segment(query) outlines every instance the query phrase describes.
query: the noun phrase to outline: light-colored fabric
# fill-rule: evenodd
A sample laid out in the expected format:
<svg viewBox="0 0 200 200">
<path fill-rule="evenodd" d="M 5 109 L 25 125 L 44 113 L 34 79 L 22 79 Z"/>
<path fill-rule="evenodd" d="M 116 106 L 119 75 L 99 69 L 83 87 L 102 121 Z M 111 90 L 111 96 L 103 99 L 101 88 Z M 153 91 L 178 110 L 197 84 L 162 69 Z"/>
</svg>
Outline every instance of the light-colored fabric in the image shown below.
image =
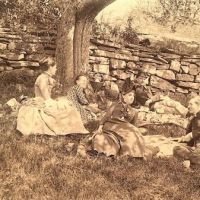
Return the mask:
<svg viewBox="0 0 200 200">
<path fill-rule="evenodd" d="M 182 147 L 186 145 L 173 140 L 175 139 L 171 138 L 168 138 L 164 136 L 160 135 L 149 135 L 147 136 L 143 136 L 144 140 L 145 140 L 145 144 L 148 146 L 149 145 L 153 147 L 158 147 L 159 149 L 159 153 L 155 156 L 160 157 L 172 157 L 173 155 L 173 148 L 177 146 Z"/>
<path fill-rule="evenodd" d="M 188 112 L 188 109 L 179 102 L 174 100 L 167 96 L 163 96 L 161 95 L 159 100 L 155 102 L 154 103 L 153 107 L 154 111 L 158 112 L 156 113 L 165 114 L 169 114 L 180 115 L 184 117 L 185 117 Z"/>
<path fill-rule="evenodd" d="M 76 134 L 74 133 L 88 134 L 88 132 L 85 128 L 82 122 L 81 117 L 77 110 L 70 102 L 65 99 L 51 100 L 51 104 L 45 104 L 46 102 L 41 98 L 34 98 L 24 103 L 19 110 L 17 121 L 17 128 L 21 133 L 25 135 L 36 134 L 59 135 Z"/>
<path fill-rule="evenodd" d="M 141 124 L 145 123 L 148 124 L 175 124 L 181 127 L 185 128 L 187 127 L 189 122 L 187 118 L 184 118 L 179 115 L 167 114 L 162 114 L 154 112 L 141 109 L 140 109 L 138 113 L 138 121 L 142 123 Z"/>
<path fill-rule="evenodd" d="M 38 76 L 35 83 L 34 88 L 35 97 L 37 97 L 46 98 L 46 99 L 51 97 L 51 93 L 52 89 L 55 85 L 56 80 L 52 78 L 51 75 L 46 72 L 44 72 Z M 45 88 L 45 92 L 44 90 L 43 88 Z"/>
</svg>

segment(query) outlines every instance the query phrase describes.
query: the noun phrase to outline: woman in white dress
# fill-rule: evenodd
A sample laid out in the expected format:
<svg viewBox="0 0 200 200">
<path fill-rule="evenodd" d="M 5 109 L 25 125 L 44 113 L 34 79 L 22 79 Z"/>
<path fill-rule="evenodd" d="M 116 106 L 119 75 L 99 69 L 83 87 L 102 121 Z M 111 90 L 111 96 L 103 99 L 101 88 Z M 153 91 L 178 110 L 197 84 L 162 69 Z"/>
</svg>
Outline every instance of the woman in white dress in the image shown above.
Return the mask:
<svg viewBox="0 0 200 200">
<path fill-rule="evenodd" d="M 85 128 L 82 122 L 80 114 L 72 104 L 64 98 L 52 99 L 51 95 L 52 89 L 56 84 L 56 80 L 52 77 L 56 74 L 57 69 L 56 64 L 53 58 L 48 57 L 42 61 L 42 65 L 48 69 L 42 73 L 36 80 L 34 88 L 35 94 L 35 98 L 29 100 L 24 102 L 19 110 L 17 121 L 17 128 L 21 133 L 25 135 L 36 134 L 59 135 L 75 134 L 76 133 L 84 134 L 88 134 L 88 132 Z"/>
</svg>

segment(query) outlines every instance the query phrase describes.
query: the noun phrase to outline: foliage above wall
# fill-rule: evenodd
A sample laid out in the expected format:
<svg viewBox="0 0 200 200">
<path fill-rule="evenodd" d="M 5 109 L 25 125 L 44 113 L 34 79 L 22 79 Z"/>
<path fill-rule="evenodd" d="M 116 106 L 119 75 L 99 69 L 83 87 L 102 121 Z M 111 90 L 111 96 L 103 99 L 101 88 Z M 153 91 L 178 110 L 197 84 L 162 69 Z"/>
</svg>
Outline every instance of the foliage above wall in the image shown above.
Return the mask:
<svg viewBox="0 0 200 200">
<path fill-rule="evenodd" d="M 56 28 L 58 24 L 59 18 L 60 20 L 62 10 L 60 6 L 61 5 L 61 0 L 32 0 L 28 1 L 24 0 L 1 0 L 0 3 L 0 10 L 1 22 L 0 20 L 1 25 L 7 26 L 15 30 L 21 30 L 26 31 L 27 29 L 32 30 L 37 30 L 41 28 L 49 30 L 52 30 Z"/>
</svg>

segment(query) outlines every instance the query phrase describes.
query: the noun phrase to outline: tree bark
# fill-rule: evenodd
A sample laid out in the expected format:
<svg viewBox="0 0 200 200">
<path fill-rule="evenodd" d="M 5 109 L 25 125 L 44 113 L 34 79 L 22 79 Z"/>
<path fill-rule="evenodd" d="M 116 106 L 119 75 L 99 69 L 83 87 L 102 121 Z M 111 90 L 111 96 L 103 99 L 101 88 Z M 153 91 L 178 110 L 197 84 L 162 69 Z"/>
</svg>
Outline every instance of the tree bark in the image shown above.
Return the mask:
<svg viewBox="0 0 200 200">
<path fill-rule="evenodd" d="M 79 1 L 77 5 L 73 5 L 75 4 L 73 0 L 69 0 L 71 1 L 62 16 L 59 27 L 57 41 L 56 58 L 58 66 L 58 78 L 60 82 L 64 84 L 65 88 L 72 84 L 75 77 L 82 72 L 86 73 L 88 69 L 89 47 L 91 27 L 94 19 L 99 12 L 105 7 L 116 0 L 87 0 Z"/>
</svg>

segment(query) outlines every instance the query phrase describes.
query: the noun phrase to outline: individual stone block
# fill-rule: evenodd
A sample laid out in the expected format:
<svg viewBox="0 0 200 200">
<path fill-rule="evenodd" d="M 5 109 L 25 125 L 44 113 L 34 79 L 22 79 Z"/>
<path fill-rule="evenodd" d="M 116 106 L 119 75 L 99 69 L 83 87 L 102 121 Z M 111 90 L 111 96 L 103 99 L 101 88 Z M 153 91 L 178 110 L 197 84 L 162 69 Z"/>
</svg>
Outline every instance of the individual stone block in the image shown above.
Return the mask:
<svg viewBox="0 0 200 200">
<path fill-rule="evenodd" d="M 199 90 L 200 86 L 200 83 L 187 82 L 179 81 L 177 82 L 178 86 L 187 88 L 191 88 L 197 90 Z"/>
<path fill-rule="evenodd" d="M 200 75 L 197 75 L 195 79 L 195 82 L 200 82 Z"/>
<path fill-rule="evenodd" d="M 181 60 L 183 61 L 193 63 L 200 62 L 200 59 L 189 58 L 185 58 Z"/>
<path fill-rule="evenodd" d="M 24 47 L 27 53 L 30 54 L 34 53 L 43 52 L 44 50 L 44 46 L 42 44 L 38 44 L 37 42 L 37 44 L 33 43 L 28 43 L 24 44 Z M 53 50 L 46 50 L 46 52 L 51 51 Z"/>
<path fill-rule="evenodd" d="M 181 68 L 184 73 L 187 74 L 189 73 L 189 66 L 181 65 Z"/>
<path fill-rule="evenodd" d="M 17 49 L 17 45 L 14 41 L 10 41 L 12 42 L 9 42 L 8 47 L 9 50 L 13 50 Z"/>
<path fill-rule="evenodd" d="M 200 62 L 196 62 L 194 63 L 200 67 Z"/>
<path fill-rule="evenodd" d="M 170 83 L 167 81 L 163 79 L 156 76 L 151 76 L 150 81 L 150 85 L 157 88 L 164 90 L 169 90 L 175 92 L 175 86 Z"/>
<path fill-rule="evenodd" d="M 38 62 L 23 61 L 8 61 L 9 65 L 14 68 L 23 67 L 39 67 L 40 66 Z"/>
<path fill-rule="evenodd" d="M 180 55 L 173 54 L 169 53 L 158 53 L 161 55 L 165 58 L 168 59 L 173 60 L 171 59 L 175 60 L 179 60 L 180 59 Z"/>
<path fill-rule="evenodd" d="M 25 56 L 25 59 L 28 61 L 35 61 L 39 62 L 40 60 L 44 58 L 44 55 L 40 54 L 33 54 Z"/>
<path fill-rule="evenodd" d="M 166 70 L 170 68 L 170 65 L 168 64 L 164 64 L 160 65 L 156 65 L 156 67 L 157 69 Z"/>
<path fill-rule="evenodd" d="M 54 50 L 55 52 L 56 46 L 55 44 L 47 44 L 44 46 L 44 50 Z"/>
<path fill-rule="evenodd" d="M 124 80 L 130 77 L 130 74 L 125 72 L 122 70 L 113 70 L 112 72 L 112 76 L 113 76 L 119 79 Z"/>
<path fill-rule="evenodd" d="M 4 50 L 7 49 L 7 44 L 5 43 L 0 43 L 0 50 Z"/>
<path fill-rule="evenodd" d="M 192 55 L 189 57 L 196 59 L 200 59 L 200 55 Z"/>
<path fill-rule="evenodd" d="M 4 71 L 4 66 L 0 66 L 0 72 Z"/>
<path fill-rule="evenodd" d="M 13 67 L 6 66 L 5 69 L 6 71 L 10 71 L 14 69 Z"/>
<path fill-rule="evenodd" d="M 171 80 L 175 80 L 175 75 L 173 71 L 169 70 L 156 70 L 156 73 L 155 74 L 160 77 L 164 79 Z"/>
<path fill-rule="evenodd" d="M 4 64 L 3 65 L 6 63 L 5 60 L 4 61 L 1 57 L 0 60 L 0 65 Z"/>
<path fill-rule="evenodd" d="M 122 60 L 112 59 L 110 59 L 110 67 L 113 69 L 122 69 L 126 68 L 126 62 Z"/>
<path fill-rule="evenodd" d="M 189 74 L 193 75 L 197 75 L 199 72 L 199 67 L 195 64 L 190 64 L 189 67 Z"/>
<path fill-rule="evenodd" d="M 17 40 L 21 40 L 21 37 L 18 35 L 13 34 L 5 33 L 0 32 L 0 38 L 10 39 Z"/>
<path fill-rule="evenodd" d="M 100 57 L 113 58 L 121 60 L 130 61 L 137 61 L 135 62 L 139 61 L 139 57 L 137 56 L 129 56 L 113 52 L 108 52 L 100 50 L 94 50 L 94 55 Z"/>
<path fill-rule="evenodd" d="M 101 64 L 105 65 L 109 65 L 109 59 L 107 58 L 102 57 L 98 57 L 90 56 L 89 59 L 89 63 Z"/>
<path fill-rule="evenodd" d="M 188 94 L 189 91 L 186 89 L 182 89 L 184 88 L 177 87 L 176 90 L 177 92 L 185 94 Z"/>
<path fill-rule="evenodd" d="M 178 72 L 180 71 L 181 64 L 180 63 L 178 60 L 172 60 L 170 65 L 170 69 L 175 71 Z"/>
<path fill-rule="evenodd" d="M 108 41 L 96 39 L 91 39 L 91 43 L 104 46 L 113 47 L 117 49 L 120 49 L 121 47 L 121 45 L 119 44 Z"/>
<path fill-rule="evenodd" d="M 132 69 L 137 69 L 137 65 L 133 62 L 128 62 L 127 64 L 127 68 Z"/>
<path fill-rule="evenodd" d="M 116 49 L 111 47 L 103 46 L 98 46 L 98 49 L 103 51 L 114 52 L 116 51 Z"/>
<path fill-rule="evenodd" d="M 46 54 L 54 57 L 55 55 L 55 50 L 45 50 L 44 54 L 45 53 Z"/>
<path fill-rule="evenodd" d="M 147 52 L 132 52 L 132 55 L 141 57 L 142 58 L 154 58 L 154 55 L 152 55 Z"/>
<path fill-rule="evenodd" d="M 163 62 L 161 62 L 153 58 L 140 58 L 140 62 L 148 62 L 158 64 L 163 64 Z"/>
<path fill-rule="evenodd" d="M 148 63 L 144 63 L 142 67 L 143 71 L 150 74 L 156 74 L 156 68 L 155 64 Z"/>
<path fill-rule="evenodd" d="M 103 76 L 103 80 L 106 81 L 116 81 L 117 79 L 109 75 L 104 74 Z"/>
<path fill-rule="evenodd" d="M 0 58 L 2 58 L 8 60 L 13 60 L 11 61 L 18 60 L 23 60 L 24 58 L 24 54 L 14 53 L 8 52 L 10 53 L 5 53 L 1 54 L 0 52 Z"/>
<path fill-rule="evenodd" d="M 119 53 L 129 56 L 132 56 L 132 52 L 131 54 L 130 50 L 125 49 L 121 49 L 120 48 Z"/>
<path fill-rule="evenodd" d="M 187 74 L 177 74 L 176 76 L 176 80 L 189 82 L 193 82 L 194 80 L 194 76 Z"/>
<path fill-rule="evenodd" d="M 98 73 L 107 74 L 109 75 L 110 73 L 109 69 L 109 65 L 95 64 L 93 66 L 93 71 Z"/>
<path fill-rule="evenodd" d="M 95 45 L 91 44 L 89 48 L 91 50 L 97 50 L 99 48 Z"/>
<path fill-rule="evenodd" d="M 189 66 L 190 62 L 182 61 L 181 60 L 181 65 L 188 66 Z"/>
</svg>

